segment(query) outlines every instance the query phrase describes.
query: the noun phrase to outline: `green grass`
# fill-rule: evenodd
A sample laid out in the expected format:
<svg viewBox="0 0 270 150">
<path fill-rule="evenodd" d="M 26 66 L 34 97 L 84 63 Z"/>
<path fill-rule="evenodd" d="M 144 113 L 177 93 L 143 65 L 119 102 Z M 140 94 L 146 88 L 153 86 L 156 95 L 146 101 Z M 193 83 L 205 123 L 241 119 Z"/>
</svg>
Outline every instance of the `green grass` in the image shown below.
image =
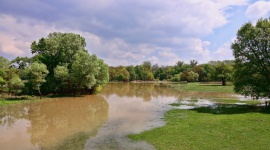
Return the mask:
<svg viewBox="0 0 270 150">
<path fill-rule="evenodd" d="M 206 84 L 195 82 L 197 83 L 180 84 L 172 84 L 171 86 L 176 89 L 182 91 L 193 91 L 210 92 L 221 92 L 230 93 L 234 93 L 233 88 L 233 86 L 231 85 L 223 86 L 220 84 Z"/>
<path fill-rule="evenodd" d="M 215 98 L 217 99 L 211 99 L 211 101 L 215 102 L 213 103 L 222 104 L 233 104 L 237 103 L 251 105 L 261 104 L 265 103 L 263 101 L 255 100 L 245 100 L 229 99 L 224 99 L 226 98 L 221 99 Z"/>
<path fill-rule="evenodd" d="M 166 149 L 175 150 L 214 150 L 218 149 L 220 150 L 235 149 L 244 150 L 249 149 L 256 150 L 269 149 L 270 145 L 269 139 L 270 133 L 270 127 L 269 129 L 270 122 L 269 115 L 270 109 L 265 109 L 254 106 L 249 106 L 219 105 L 216 107 L 202 107 L 191 110 L 183 110 L 177 109 L 168 111 L 165 115 L 166 126 L 158 128 L 135 135 L 129 135 L 129 138 L 137 141 L 142 140 L 152 144 L 157 150 L 168 150 Z"/>
<path fill-rule="evenodd" d="M 8 100 L 0 99 L 0 106 L 8 105 L 13 104 L 25 103 L 31 101 L 29 100 Z"/>
<path fill-rule="evenodd" d="M 0 106 L 10 105 L 15 104 L 20 104 L 24 103 L 35 102 L 39 100 L 39 98 L 37 97 L 26 97 L 28 98 L 24 97 L 18 97 L 16 98 L 9 98 L 3 99 L 5 98 L 0 98 Z"/>
</svg>

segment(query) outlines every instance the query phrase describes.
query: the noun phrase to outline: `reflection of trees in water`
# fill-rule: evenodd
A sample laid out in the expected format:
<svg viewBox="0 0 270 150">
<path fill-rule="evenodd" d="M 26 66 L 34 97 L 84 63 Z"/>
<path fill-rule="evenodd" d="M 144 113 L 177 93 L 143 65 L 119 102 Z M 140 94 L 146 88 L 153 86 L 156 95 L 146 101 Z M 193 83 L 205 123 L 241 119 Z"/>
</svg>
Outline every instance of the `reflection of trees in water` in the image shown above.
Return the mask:
<svg viewBox="0 0 270 150">
<path fill-rule="evenodd" d="M 102 93 L 103 94 L 106 96 L 110 96 L 111 94 L 115 94 L 120 97 L 125 97 L 123 96 L 132 97 L 141 97 L 146 101 L 150 101 L 152 96 L 154 96 L 155 89 L 155 85 L 154 84 L 140 83 L 141 84 L 135 83 L 110 83 L 112 84 L 108 84 L 103 88 Z"/>
<path fill-rule="evenodd" d="M 7 124 L 11 126 L 19 119 L 25 119 L 29 120 L 31 124 L 27 130 L 31 137 L 30 142 L 34 145 L 38 145 L 42 149 L 84 149 L 85 144 L 88 139 L 92 136 L 96 135 L 99 127 L 101 127 L 107 119 L 108 115 L 108 109 L 109 107 L 107 102 L 102 96 L 94 95 L 88 95 L 90 96 L 71 98 L 63 98 L 47 100 L 35 103 L 22 105 L 13 105 L 1 107 L 0 114 L 0 120 L 2 125 Z"/>
<path fill-rule="evenodd" d="M 34 145 L 38 144 L 41 149 L 83 149 L 87 139 L 92 136 L 96 135 L 99 127 L 101 127 L 106 120 L 108 116 L 108 104 L 106 100 L 100 96 L 94 95 L 89 96 L 76 98 L 62 98 L 56 101 L 49 102 L 36 104 L 31 107 L 29 111 L 30 111 L 28 118 L 31 122 L 31 126 L 28 130 L 31 136 L 30 142 Z"/>
<path fill-rule="evenodd" d="M 5 125 L 5 124 L 9 127 L 11 128 L 14 124 L 16 121 L 16 120 L 20 119 L 25 118 L 25 117 L 28 113 L 28 106 L 23 104 L 19 105 L 9 105 L 0 107 L 0 125 Z"/>
<path fill-rule="evenodd" d="M 229 94 L 225 93 L 215 92 L 207 92 L 187 91 L 180 91 L 175 89 L 171 87 L 169 83 L 112 83 L 105 85 L 107 86 L 103 88 L 102 92 L 105 96 L 109 96 L 113 94 L 115 94 L 120 97 L 125 97 L 123 96 L 132 97 L 138 97 L 142 98 L 146 101 L 150 101 L 152 97 L 156 98 L 160 96 L 167 97 L 173 96 L 174 97 L 178 97 L 179 100 L 187 98 L 207 99 L 214 98 L 232 98 L 233 96 Z"/>
</svg>

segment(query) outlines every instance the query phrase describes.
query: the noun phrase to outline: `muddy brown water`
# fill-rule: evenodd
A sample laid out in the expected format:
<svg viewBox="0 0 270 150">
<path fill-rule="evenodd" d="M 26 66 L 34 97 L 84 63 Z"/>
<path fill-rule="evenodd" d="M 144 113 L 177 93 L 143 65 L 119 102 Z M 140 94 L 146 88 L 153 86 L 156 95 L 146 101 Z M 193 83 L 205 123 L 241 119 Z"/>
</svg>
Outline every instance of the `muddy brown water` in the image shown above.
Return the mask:
<svg viewBox="0 0 270 150">
<path fill-rule="evenodd" d="M 237 97 L 223 93 L 185 92 L 176 91 L 167 84 L 155 83 L 109 83 L 99 94 L 80 97 L 58 98 L 50 99 L 28 104 L 19 104 L 0 107 L 0 149 L 3 150 L 41 150 L 73 149 L 80 150 L 84 149 L 88 150 L 100 150 L 115 149 L 120 150 L 133 149 L 153 149 L 153 147 L 145 142 L 135 142 L 125 137 L 129 134 L 139 133 L 146 130 L 164 125 L 162 119 L 164 112 L 171 108 L 169 104 L 178 100 L 199 99 L 198 103 L 209 105 L 207 99 L 215 97 L 222 98 L 235 98 Z"/>
</svg>

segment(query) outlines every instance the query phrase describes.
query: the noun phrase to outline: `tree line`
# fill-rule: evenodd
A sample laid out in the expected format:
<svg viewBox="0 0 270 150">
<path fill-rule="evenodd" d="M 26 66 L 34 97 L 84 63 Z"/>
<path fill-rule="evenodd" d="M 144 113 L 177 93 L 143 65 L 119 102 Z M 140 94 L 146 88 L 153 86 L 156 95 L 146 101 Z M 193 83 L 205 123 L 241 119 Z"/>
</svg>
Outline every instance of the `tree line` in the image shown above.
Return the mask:
<svg viewBox="0 0 270 150">
<path fill-rule="evenodd" d="M 109 76 L 108 65 L 105 63 L 95 55 L 90 55 L 85 48 L 87 46 L 84 38 L 77 34 L 69 33 L 54 33 L 50 33 L 46 38 L 42 38 L 37 41 L 32 42 L 31 47 L 31 51 L 34 56 L 30 58 L 26 57 L 18 57 L 11 61 L 1 56 L 0 59 L 0 92 L 5 92 L 9 94 L 17 94 L 38 95 L 41 97 L 42 94 L 65 94 L 92 93 L 97 87 L 105 85 L 109 80 Z"/>
<path fill-rule="evenodd" d="M 144 61 L 141 65 L 131 66 L 125 66 L 109 67 L 110 81 L 133 81 L 137 80 L 148 81 L 162 81 L 164 80 L 178 82 L 182 81 L 191 82 L 203 82 L 220 81 L 225 86 L 227 81 L 232 81 L 232 77 L 234 62 L 233 60 L 217 61 L 211 61 L 205 64 L 200 64 L 195 60 L 191 60 L 189 64 L 187 64 L 181 61 L 176 62 L 175 66 L 160 66 L 157 64 L 152 65 L 150 61 Z"/>
</svg>

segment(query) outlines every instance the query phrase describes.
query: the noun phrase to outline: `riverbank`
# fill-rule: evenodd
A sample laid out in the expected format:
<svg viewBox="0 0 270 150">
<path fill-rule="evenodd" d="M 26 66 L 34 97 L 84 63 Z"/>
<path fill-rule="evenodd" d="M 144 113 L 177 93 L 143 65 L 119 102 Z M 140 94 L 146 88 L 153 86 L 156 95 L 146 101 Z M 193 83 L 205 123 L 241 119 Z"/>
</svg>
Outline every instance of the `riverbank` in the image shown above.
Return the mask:
<svg viewBox="0 0 270 150">
<path fill-rule="evenodd" d="M 175 109 L 167 112 L 164 119 L 166 123 L 166 125 L 162 127 L 147 131 L 134 135 L 129 135 L 129 138 L 136 141 L 145 141 L 153 145 L 157 149 L 229 149 L 268 149 L 270 145 L 268 138 L 270 134 L 268 126 L 270 122 L 269 117 L 270 112 L 268 108 L 249 105 L 220 105 L 216 107 L 201 107 L 188 110 Z"/>
<path fill-rule="evenodd" d="M 235 92 L 233 90 L 233 85 L 231 84 L 226 85 L 228 86 L 222 86 L 221 84 L 213 83 L 196 82 L 191 82 L 193 83 L 183 84 L 172 84 L 171 86 L 177 90 L 182 91 L 191 91 L 208 92 L 221 92 L 235 94 Z"/>
<path fill-rule="evenodd" d="M 209 105 L 200 106 L 196 104 L 206 100 L 196 98 L 194 99 L 189 99 L 185 100 L 181 99 L 169 105 L 173 106 L 173 109 L 166 112 L 164 116 L 165 126 L 146 131 L 139 134 L 129 135 L 129 138 L 135 141 L 145 141 L 152 145 L 157 149 L 237 149 L 268 149 L 270 145 L 268 138 L 270 134 L 268 126 L 270 122 L 269 118 L 270 108 L 263 106 L 264 101 L 252 100 L 243 100 L 228 98 L 213 98 L 208 99 Z M 169 85 L 174 89 L 178 90 L 179 92 L 186 91 L 191 91 L 204 92 L 209 94 L 217 92 L 223 93 L 234 94 L 232 85 L 226 86 L 222 86 L 217 84 L 193 83 L 189 83 L 184 85 L 178 84 Z M 189 106 L 186 108 L 192 108 L 187 110 L 179 109 L 182 106 Z"/>
<path fill-rule="evenodd" d="M 10 105 L 17 104 L 29 103 L 33 102 L 40 101 L 39 97 L 31 97 L 25 96 L 23 97 L 13 97 L 5 98 L 1 97 L 0 100 L 0 106 Z"/>
</svg>

